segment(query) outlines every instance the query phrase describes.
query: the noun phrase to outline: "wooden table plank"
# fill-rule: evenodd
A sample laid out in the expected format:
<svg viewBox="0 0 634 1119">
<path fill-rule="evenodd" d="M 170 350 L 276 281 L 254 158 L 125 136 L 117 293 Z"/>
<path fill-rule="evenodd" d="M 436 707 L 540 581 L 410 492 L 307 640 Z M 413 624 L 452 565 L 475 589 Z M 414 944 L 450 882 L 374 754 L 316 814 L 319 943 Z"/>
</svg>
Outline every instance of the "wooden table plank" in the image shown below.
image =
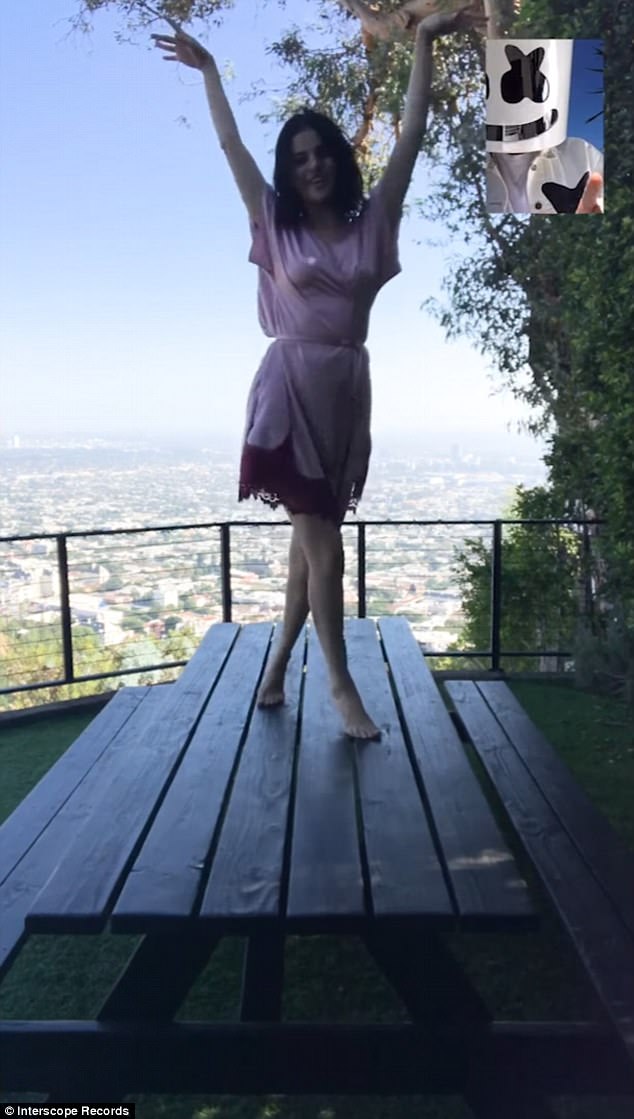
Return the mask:
<svg viewBox="0 0 634 1119">
<path fill-rule="evenodd" d="M 416 786 L 375 623 L 367 619 L 348 619 L 345 625 L 346 642 L 350 664 L 369 712 L 382 731 L 381 740 L 355 741 L 360 801 L 360 819 L 369 872 L 372 910 L 376 918 L 400 919 L 415 916 L 438 927 L 455 924 L 455 912 L 419 791 Z"/>
<path fill-rule="evenodd" d="M 163 932 L 167 925 L 190 920 L 198 912 L 198 900 L 209 866 L 210 855 L 216 841 L 234 770 L 248 722 L 256 686 L 268 648 L 272 627 L 268 622 L 242 628 L 179 767 L 167 791 L 112 913 L 111 929 L 122 932 Z"/>
<path fill-rule="evenodd" d="M 0 885 L 4 882 L 20 860 L 37 840 L 128 720 L 148 693 L 148 687 L 128 687 L 117 692 L 95 717 L 79 736 L 43 776 L 0 827 Z"/>
<path fill-rule="evenodd" d="M 26 937 L 25 921 L 31 906 L 75 840 L 78 828 L 89 813 L 90 807 L 103 790 L 101 758 L 90 769 L 59 811 L 52 816 L 49 823 L 0 887 L 0 976 L 7 971 Z M 143 723 L 149 720 L 162 700 L 159 688 L 147 688 L 134 712 L 119 729 L 118 736 L 129 740 Z M 110 745 L 111 749 L 118 738 L 116 733 Z"/>
<path fill-rule="evenodd" d="M 139 727 L 133 738 L 121 734 L 91 771 L 97 780 L 91 784 L 91 797 L 85 797 L 77 814 L 76 839 L 59 862 L 53 874 L 33 904 L 26 919 L 26 930 L 36 932 L 96 931 L 103 928 L 113 898 L 133 859 L 157 804 L 177 767 L 216 678 L 220 672 L 239 627 L 229 625 L 213 628 L 189 664 L 184 683 L 161 685 L 152 690 L 162 696 L 149 724 Z M 74 796 L 68 804 L 73 811 Z"/>
<path fill-rule="evenodd" d="M 630 1054 L 634 1058 L 634 972 L 631 967 L 633 942 L 629 931 L 586 863 L 579 856 L 578 849 L 536 782 L 527 772 L 525 765 L 476 686 L 466 681 L 447 682 L 447 689 L 514 825 L 519 839 L 530 857 L 552 902 L 572 940 Z"/>
<path fill-rule="evenodd" d="M 194 687 L 197 691 L 206 680 L 210 687 L 219 676 L 225 659 L 229 654 L 241 628 L 237 623 L 218 622 L 211 625 L 201 641 L 195 652 L 184 667 L 173 685 L 180 693 Z"/>
<path fill-rule="evenodd" d="M 249 727 L 200 910 L 200 920 L 239 921 L 243 923 L 254 917 L 281 917 L 285 848 L 290 822 L 289 811 L 305 654 L 306 629 L 296 641 L 287 670 L 285 682 L 285 705 L 255 709 Z"/>
<path fill-rule="evenodd" d="M 379 629 L 410 742 L 418 781 L 425 789 L 462 924 L 483 927 L 506 927 L 516 924 L 534 927 L 538 921 L 527 887 L 493 817 L 485 795 L 472 769 L 451 718 L 405 618 L 392 617 L 379 619 Z"/>
<path fill-rule="evenodd" d="M 524 759 L 543 794 L 566 828 L 582 856 L 591 868 L 603 888 L 610 896 L 634 936 L 634 855 L 577 782 L 571 772 L 521 706 L 517 699 L 503 681 L 482 681 L 477 685 L 486 702 L 513 743 L 518 755 Z"/>
<path fill-rule="evenodd" d="M 342 731 L 340 717 L 331 701 L 326 664 L 315 631 L 311 628 L 308 633 L 306 671 L 301 713 L 301 735 L 297 770 L 287 908 L 288 931 L 299 930 L 302 921 L 307 921 L 314 932 L 353 929 L 365 916 L 364 889 L 356 817 L 352 744 Z"/>
</svg>

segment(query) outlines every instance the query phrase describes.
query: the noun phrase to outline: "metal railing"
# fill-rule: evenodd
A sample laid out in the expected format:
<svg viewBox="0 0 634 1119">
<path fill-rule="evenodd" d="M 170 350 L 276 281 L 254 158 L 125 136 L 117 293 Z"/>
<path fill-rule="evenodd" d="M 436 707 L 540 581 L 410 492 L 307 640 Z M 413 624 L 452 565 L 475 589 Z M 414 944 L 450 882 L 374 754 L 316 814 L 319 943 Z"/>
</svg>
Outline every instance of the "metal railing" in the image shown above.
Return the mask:
<svg viewBox="0 0 634 1119">
<path fill-rule="evenodd" d="M 4 695 L 107 679 L 113 677 L 152 672 L 180 667 L 188 662 L 182 659 L 140 665 L 111 671 L 78 675 L 75 670 L 75 654 L 68 556 L 68 541 L 77 538 L 128 536 L 159 532 L 163 534 L 189 530 L 218 529 L 220 550 L 219 570 L 221 591 L 222 621 L 232 622 L 233 603 L 231 571 L 231 529 L 289 527 L 288 521 L 217 521 L 188 524 L 149 526 L 138 528 L 76 530 L 60 533 L 43 533 L 0 537 L 0 544 L 20 544 L 32 541 L 55 541 L 59 579 L 59 621 L 61 632 L 63 675 L 56 679 L 0 687 L 0 695 Z M 585 555 L 589 550 L 589 527 L 605 523 L 595 519 L 556 518 L 498 519 L 410 519 L 344 522 L 343 529 L 355 528 L 357 535 L 357 617 L 366 618 L 367 597 L 366 576 L 366 530 L 375 527 L 476 525 L 492 527 L 490 611 L 490 647 L 485 650 L 425 650 L 425 656 L 433 657 L 489 659 L 491 671 L 500 671 L 501 657 L 571 657 L 569 650 L 530 649 L 509 650 L 501 648 L 502 602 L 502 531 L 504 525 L 556 525 L 583 526 L 583 546 Z"/>
</svg>

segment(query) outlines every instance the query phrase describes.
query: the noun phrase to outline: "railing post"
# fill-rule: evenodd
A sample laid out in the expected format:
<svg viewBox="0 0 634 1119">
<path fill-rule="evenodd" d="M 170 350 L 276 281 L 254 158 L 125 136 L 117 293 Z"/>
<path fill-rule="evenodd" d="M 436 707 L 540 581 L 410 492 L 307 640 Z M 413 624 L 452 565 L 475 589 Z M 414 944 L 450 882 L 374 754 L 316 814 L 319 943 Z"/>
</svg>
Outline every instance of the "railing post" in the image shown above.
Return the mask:
<svg viewBox="0 0 634 1119">
<path fill-rule="evenodd" d="M 60 534 L 56 536 L 59 577 L 62 639 L 64 671 L 64 681 L 69 683 L 74 680 L 74 671 L 71 620 L 67 549 L 67 543 L 65 534 Z"/>
<path fill-rule="evenodd" d="M 584 609 L 586 623 L 591 623 L 593 614 L 592 574 L 591 567 L 592 562 L 590 537 L 587 520 L 583 522 L 582 553 L 582 577 L 584 585 L 584 601 L 583 605 Z"/>
<path fill-rule="evenodd" d="M 221 541 L 221 580 L 223 615 L 223 622 L 231 622 L 232 618 L 232 604 L 231 583 L 230 560 L 230 526 L 229 522 L 225 522 L 220 525 Z"/>
<path fill-rule="evenodd" d="M 365 523 L 359 522 L 357 526 L 358 530 L 357 541 L 357 560 L 358 582 L 358 618 L 366 618 L 366 552 Z"/>
<path fill-rule="evenodd" d="M 494 672 L 500 669 L 500 645 L 501 611 L 502 537 L 502 522 L 497 518 L 493 523 L 493 539 L 491 585 L 491 668 Z"/>
</svg>

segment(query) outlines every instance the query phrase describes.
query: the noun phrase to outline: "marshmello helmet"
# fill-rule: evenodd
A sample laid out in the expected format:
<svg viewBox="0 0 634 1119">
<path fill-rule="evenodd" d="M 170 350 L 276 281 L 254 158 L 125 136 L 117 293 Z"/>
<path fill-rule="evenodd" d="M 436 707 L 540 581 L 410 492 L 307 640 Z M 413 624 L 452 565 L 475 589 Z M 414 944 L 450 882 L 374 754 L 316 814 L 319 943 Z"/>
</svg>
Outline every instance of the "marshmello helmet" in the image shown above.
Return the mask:
<svg viewBox="0 0 634 1119">
<path fill-rule="evenodd" d="M 567 138 L 568 118 L 574 39 L 494 39 L 486 42 L 486 144 L 488 152 L 517 153 L 542 150 L 559 145 Z"/>
</svg>

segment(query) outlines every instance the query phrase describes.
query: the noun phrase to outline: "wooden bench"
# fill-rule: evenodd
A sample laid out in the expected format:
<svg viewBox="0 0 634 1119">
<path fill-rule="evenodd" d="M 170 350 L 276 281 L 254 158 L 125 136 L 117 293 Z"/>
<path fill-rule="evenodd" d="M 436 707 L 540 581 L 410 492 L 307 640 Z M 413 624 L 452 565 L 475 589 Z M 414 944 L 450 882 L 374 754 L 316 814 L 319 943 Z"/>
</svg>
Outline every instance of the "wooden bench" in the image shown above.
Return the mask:
<svg viewBox="0 0 634 1119">
<path fill-rule="evenodd" d="M 167 727 L 172 728 L 164 764 L 175 763 L 206 700 L 209 688 L 209 672 L 221 666 L 227 650 L 239 627 L 230 624 L 210 631 L 200 648 L 203 657 L 189 661 L 175 685 L 124 688 L 115 695 L 35 786 L 0 828 L 0 979 L 9 969 L 27 934 L 25 918 L 31 906 L 93 813 L 96 801 L 112 797 L 115 774 L 134 757 L 138 760 L 150 749 L 156 763 Z M 149 785 L 161 777 L 155 765 L 148 778 Z"/>
<path fill-rule="evenodd" d="M 573 776 L 503 681 L 472 682 L 454 681 L 445 685 L 466 732 L 503 803 L 514 830 L 534 866 L 607 1017 L 630 1058 L 634 1061 L 634 856 L 576 782 Z"/>
</svg>

